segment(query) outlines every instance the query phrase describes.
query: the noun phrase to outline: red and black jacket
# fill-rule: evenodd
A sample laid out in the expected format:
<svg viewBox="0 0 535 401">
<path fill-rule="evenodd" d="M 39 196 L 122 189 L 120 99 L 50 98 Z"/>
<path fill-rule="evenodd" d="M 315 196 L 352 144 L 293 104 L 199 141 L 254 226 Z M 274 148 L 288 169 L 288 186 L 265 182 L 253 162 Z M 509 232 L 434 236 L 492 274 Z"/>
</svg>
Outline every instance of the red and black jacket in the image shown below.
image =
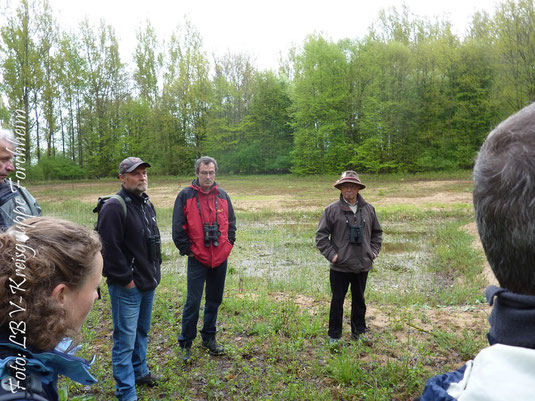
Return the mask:
<svg viewBox="0 0 535 401">
<path fill-rule="evenodd" d="M 196 178 L 188 187 L 183 189 L 177 196 L 174 207 L 172 229 L 172 238 L 181 255 L 192 255 L 203 265 L 214 268 L 223 263 L 228 257 L 235 241 L 236 220 L 231 201 L 227 193 L 214 183 L 208 192 L 202 191 Z M 216 222 L 219 224 L 220 237 L 218 239 L 218 246 L 214 246 L 212 241 L 209 246 L 205 246 L 203 224 L 205 223 L 212 224 Z"/>
</svg>

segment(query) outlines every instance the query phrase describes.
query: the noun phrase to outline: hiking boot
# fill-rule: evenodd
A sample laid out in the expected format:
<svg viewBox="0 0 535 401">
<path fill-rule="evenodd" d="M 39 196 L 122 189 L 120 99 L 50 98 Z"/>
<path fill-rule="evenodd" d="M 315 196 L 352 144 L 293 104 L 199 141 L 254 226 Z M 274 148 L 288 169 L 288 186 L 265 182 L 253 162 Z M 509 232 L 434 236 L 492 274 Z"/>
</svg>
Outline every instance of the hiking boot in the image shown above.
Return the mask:
<svg viewBox="0 0 535 401">
<path fill-rule="evenodd" d="M 180 347 L 182 360 L 185 364 L 187 364 L 191 363 L 192 359 L 191 351 L 191 347 Z"/>
<path fill-rule="evenodd" d="M 135 380 L 136 385 L 141 385 L 149 387 L 153 387 L 159 384 L 157 383 L 162 380 L 162 376 L 149 372 L 148 374 L 139 379 Z"/>
<path fill-rule="evenodd" d="M 207 349 L 209 351 L 210 355 L 217 356 L 223 355 L 225 354 L 224 347 L 220 345 L 216 342 L 215 338 L 212 338 L 212 339 L 205 341 L 202 342 L 202 347 Z"/>
</svg>

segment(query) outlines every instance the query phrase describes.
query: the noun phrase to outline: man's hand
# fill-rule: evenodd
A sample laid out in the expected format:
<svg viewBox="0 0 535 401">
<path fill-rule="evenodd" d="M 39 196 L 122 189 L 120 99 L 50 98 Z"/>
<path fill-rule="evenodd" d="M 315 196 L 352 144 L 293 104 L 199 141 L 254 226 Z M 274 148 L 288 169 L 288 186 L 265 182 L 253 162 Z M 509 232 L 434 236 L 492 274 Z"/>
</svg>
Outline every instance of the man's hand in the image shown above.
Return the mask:
<svg viewBox="0 0 535 401">
<path fill-rule="evenodd" d="M 338 258 L 338 254 L 336 254 L 332 260 L 332 263 L 336 263 L 336 262 Z"/>
<path fill-rule="evenodd" d="M 130 289 L 135 287 L 135 284 L 133 280 L 125 286 L 126 289 Z"/>
</svg>

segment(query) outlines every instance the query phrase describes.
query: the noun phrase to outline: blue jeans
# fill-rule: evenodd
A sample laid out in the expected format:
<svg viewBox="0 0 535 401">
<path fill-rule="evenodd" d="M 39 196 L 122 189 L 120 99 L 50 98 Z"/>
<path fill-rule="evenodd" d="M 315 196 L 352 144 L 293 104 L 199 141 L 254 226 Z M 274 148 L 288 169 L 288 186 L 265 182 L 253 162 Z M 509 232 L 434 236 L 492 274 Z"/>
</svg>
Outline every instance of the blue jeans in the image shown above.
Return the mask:
<svg viewBox="0 0 535 401">
<path fill-rule="evenodd" d="M 112 309 L 113 327 L 114 325 L 112 356 L 113 374 L 116 381 L 116 396 L 119 401 L 130 401 L 137 400 L 135 385 L 135 380 L 139 379 L 148 374 L 149 370 L 146 363 L 146 356 L 148 333 L 150 328 L 154 291 L 140 291 L 136 287 L 128 289 L 123 286 L 108 284 Z"/>
<path fill-rule="evenodd" d="M 206 290 L 204 314 L 204 324 L 200 333 L 204 342 L 215 338 L 218 309 L 222 302 L 227 266 L 227 260 L 220 265 L 214 268 L 208 267 L 202 264 L 192 257 L 189 256 L 187 270 L 187 297 L 183 312 L 182 321 L 182 333 L 178 338 L 179 346 L 189 348 L 196 336 L 199 313 L 201 300 L 205 283 L 206 283 Z"/>
</svg>

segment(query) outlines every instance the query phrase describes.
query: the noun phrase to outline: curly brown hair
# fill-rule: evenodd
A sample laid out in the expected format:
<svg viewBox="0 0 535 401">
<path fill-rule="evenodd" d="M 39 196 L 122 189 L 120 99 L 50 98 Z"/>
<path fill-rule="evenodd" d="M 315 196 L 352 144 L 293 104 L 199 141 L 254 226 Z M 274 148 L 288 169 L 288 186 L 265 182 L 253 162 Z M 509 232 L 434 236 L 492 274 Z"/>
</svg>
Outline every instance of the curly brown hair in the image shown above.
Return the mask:
<svg viewBox="0 0 535 401">
<path fill-rule="evenodd" d="M 52 350 L 65 336 L 76 337 L 77 334 L 66 318 L 66 311 L 55 298 L 51 296 L 52 290 L 59 284 L 64 283 L 71 289 L 76 290 L 82 287 L 93 269 L 95 256 L 101 249 L 100 239 L 96 233 L 77 224 L 64 220 L 45 217 L 29 218 L 6 233 L 0 234 L 0 330 L 9 332 L 10 326 L 20 322 L 24 322 L 26 344 L 39 350 Z"/>
</svg>

